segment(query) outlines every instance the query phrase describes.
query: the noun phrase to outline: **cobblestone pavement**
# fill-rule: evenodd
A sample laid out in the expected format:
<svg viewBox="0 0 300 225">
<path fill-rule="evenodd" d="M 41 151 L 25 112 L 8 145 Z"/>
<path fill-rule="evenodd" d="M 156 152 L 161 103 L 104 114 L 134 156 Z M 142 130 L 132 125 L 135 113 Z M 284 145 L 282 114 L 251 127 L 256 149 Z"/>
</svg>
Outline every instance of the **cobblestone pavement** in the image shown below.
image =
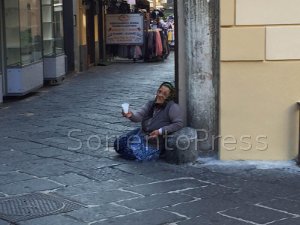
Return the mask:
<svg viewBox="0 0 300 225">
<path fill-rule="evenodd" d="M 122 63 L 101 67 L 95 67 L 86 72 L 70 76 L 62 85 L 44 88 L 32 95 L 18 100 L 11 100 L 0 107 L 0 225 L 16 224 L 25 225 L 103 225 L 107 224 L 120 225 L 159 225 L 163 224 L 176 225 L 221 225 L 254 224 L 293 225 L 300 224 L 300 186 L 299 173 L 280 169 L 260 169 L 250 166 L 246 168 L 232 167 L 208 166 L 198 163 L 194 165 L 171 165 L 163 161 L 142 163 L 120 159 L 105 143 L 108 138 L 110 145 L 113 137 L 138 126 L 120 117 L 120 104 L 125 101 L 130 102 L 132 108 L 137 108 L 153 96 L 160 81 L 173 80 L 173 55 L 165 63 Z"/>
</svg>

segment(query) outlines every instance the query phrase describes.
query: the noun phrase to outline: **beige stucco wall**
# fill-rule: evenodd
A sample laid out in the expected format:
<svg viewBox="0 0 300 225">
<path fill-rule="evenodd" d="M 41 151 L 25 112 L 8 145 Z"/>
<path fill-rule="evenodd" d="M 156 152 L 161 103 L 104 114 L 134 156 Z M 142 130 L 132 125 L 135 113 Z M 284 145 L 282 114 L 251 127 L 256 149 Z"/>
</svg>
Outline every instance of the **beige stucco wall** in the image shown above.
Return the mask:
<svg viewBox="0 0 300 225">
<path fill-rule="evenodd" d="M 220 160 L 287 160 L 296 157 L 298 150 L 298 109 L 296 103 L 300 98 L 300 15 L 298 10 L 300 6 L 300 0 L 221 0 L 221 64 L 220 87 Z"/>
<path fill-rule="evenodd" d="M 300 0 L 236 0 L 236 25 L 259 25 L 282 24 L 300 24 L 300 15 L 299 11 L 300 5 Z M 220 0 L 225 2 L 229 0 L 227 0 Z"/>
<path fill-rule="evenodd" d="M 234 25 L 235 21 L 235 0 L 221 0 L 220 3 L 220 15 L 221 25 L 224 26 L 230 26 Z"/>
<path fill-rule="evenodd" d="M 244 27 L 242 28 L 230 28 L 232 29 L 225 28 L 221 28 L 221 57 L 223 61 L 231 61 L 236 59 L 245 61 L 246 60 L 263 60 L 265 57 L 265 27 Z"/>
</svg>

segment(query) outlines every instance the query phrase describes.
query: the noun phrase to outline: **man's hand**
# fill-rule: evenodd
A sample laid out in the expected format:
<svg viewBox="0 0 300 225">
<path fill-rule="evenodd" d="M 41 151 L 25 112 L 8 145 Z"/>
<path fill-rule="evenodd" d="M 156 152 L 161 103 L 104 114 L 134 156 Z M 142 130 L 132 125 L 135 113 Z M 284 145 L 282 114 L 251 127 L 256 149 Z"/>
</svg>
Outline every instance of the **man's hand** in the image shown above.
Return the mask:
<svg viewBox="0 0 300 225">
<path fill-rule="evenodd" d="M 150 133 L 149 138 L 155 138 L 159 136 L 159 130 L 154 130 L 154 131 Z"/>
<path fill-rule="evenodd" d="M 127 118 L 131 118 L 133 114 L 133 113 L 129 111 L 128 113 L 124 113 L 122 110 L 122 115 Z"/>
</svg>

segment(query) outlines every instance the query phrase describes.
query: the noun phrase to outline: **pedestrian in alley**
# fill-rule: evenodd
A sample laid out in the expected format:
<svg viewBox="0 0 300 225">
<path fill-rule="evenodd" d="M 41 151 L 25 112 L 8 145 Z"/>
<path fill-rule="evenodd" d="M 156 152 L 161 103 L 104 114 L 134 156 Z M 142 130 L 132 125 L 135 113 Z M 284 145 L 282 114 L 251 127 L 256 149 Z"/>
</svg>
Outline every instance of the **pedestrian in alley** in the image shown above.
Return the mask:
<svg viewBox="0 0 300 225">
<path fill-rule="evenodd" d="M 174 102 L 175 92 L 174 86 L 169 82 L 163 82 L 158 88 L 155 99 L 149 101 L 139 110 L 135 112 L 129 111 L 126 113 L 122 110 L 122 115 L 133 122 L 141 122 L 141 127 L 121 136 L 115 140 L 114 145 L 115 150 L 124 158 L 129 159 L 135 159 L 141 161 L 155 160 L 164 155 L 165 147 L 165 140 L 167 135 L 179 130 L 183 127 L 183 122 L 182 113 L 179 105 Z"/>
</svg>

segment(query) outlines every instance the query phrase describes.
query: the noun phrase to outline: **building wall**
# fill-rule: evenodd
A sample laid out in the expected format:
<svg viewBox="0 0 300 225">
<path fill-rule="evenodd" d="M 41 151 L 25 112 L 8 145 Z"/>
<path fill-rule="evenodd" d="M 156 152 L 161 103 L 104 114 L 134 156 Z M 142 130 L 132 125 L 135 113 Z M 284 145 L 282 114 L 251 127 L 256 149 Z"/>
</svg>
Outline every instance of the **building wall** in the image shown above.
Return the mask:
<svg viewBox="0 0 300 225">
<path fill-rule="evenodd" d="M 225 160 L 286 160 L 294 158 L 297 154 L 298 148 L 298 109 L 296 103 L 300 98 L 300 16 L 299 12 L 300 0 L 221 0 L 221 6 L 221 59 L 220 92 L 220 159 Z"/>
<path fill-rule="evenodd" d="M 4 84 L 3 80 L 4 76 L 3 78 L 4 64 L 4 57 L 2 47 L 3 49 L 3 30 L 2 32 L 3 26 L 2 14 L 3 10 L 3 2 L 0 2 L 0 105 L 3 101 L 3 82 Z"/>
</svg>

